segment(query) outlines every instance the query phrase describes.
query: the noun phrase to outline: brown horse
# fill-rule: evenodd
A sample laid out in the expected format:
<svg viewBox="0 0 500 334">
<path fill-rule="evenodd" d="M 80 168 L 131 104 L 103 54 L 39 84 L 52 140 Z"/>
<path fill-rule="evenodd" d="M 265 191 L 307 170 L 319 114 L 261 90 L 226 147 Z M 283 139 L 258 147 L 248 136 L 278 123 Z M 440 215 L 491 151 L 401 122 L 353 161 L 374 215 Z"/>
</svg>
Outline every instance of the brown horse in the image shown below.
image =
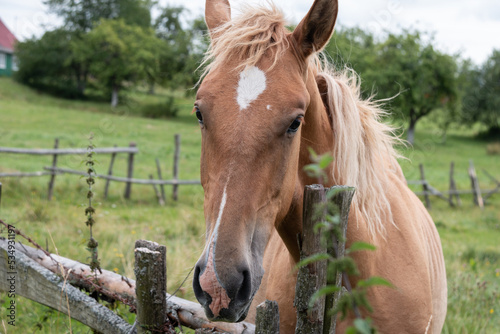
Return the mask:
<svg viewBox="0 0 500 334">
<path fill-rule="evenodd" d="M 444 323 L 447 304 L 447 287 L 444 262 L 439 236 L 432 220 L 419 199 L 408 189 L 393 147 L 396 140 L 391 128 L 379 121 L 383 112 L 375 102 L 361 99 L 356 75 L 350 70 L 336 73 L 317 55 L 332 35 L 338 9 L 336 0 L 316 0 L 309 12 L 292 33 L 286 29 L 282 13 L 275 8 L 246 8 L 239 17 L 232 19 L 228 0 L 206 0 L 206 20 L 211 36 L 211 45 L 205 60 L 205 76 L 198 91 L 194 111 L 200 123 L 202 135 L 201 180 L 205 193 L 206 247 L 196 266 L 193 284 L 194 292 L 211 320 L 235 322 L 248 318 L 253 319 L 256 305 L 265 299 L 276 300 L 279 304 L 281 333 L 293 333 L 296 320 L 293 302 L 296 277 L 293 268 L 300 257 L 296 237 L 301 230 L 303 191 L 305 185 L 315 182 L 304 173 L 304 166 L 310 163 L 309 147 L 320 153 L 331 152 L 336 159 L 330 168 L 329 185 L 342 184 L 356 187 L 356 195 L 352 204 L 347 234 L 348 242 L 365 241 L 376 245 L 376 251 L 353 253 L 362 276 L 350 278 L 355 285 L 357 279 L 380 275 L 392 282 L 395 288 L 375 287 L 369 290 L 368 298 L 375 312 L 367 314 L 381 333 L 439 333 Z M 341 333 L 353 319 L 349 319 L 337 325 Z"/>
</svg>

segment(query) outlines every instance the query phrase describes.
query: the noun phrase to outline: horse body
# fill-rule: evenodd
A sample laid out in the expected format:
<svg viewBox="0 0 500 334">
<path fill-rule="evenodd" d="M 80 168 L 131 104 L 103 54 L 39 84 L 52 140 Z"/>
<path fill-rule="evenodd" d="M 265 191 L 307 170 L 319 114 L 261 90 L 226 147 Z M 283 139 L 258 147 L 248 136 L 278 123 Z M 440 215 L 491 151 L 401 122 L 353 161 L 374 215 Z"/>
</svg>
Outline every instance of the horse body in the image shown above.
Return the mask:
<svg viewBox="0 0 500 334">
<path fill-rule="evenodd" d="M 205 192 L 205 213 L 207 229 L 206 247 L 196 267 L 192 288 L 210 319 L 224 321 L 240 321 L 247 317 L 253 320 L 255 306 L 266 299 L 278 301 L 281 321 L 280 328 L 283 333 L 294 333 L 296 315 L 293 305 L 296 277 L 292 269 L 300 258 L 296 236 L 301 232 L 303 190 L 305 185 L 315 183 L 304 172 L 303 167 L 310 163 L 308 147 L 319 153 L 332 152 L 336 161 L 330 168 L 328 185 L 341 184 L 356 186 L 357 193 L 352 205 L 347 234 L 347 246 L 354 241 L 370 242 L 378 248 L 374 252 L 363 251 L 352 254 L 362 275 L 351 278 L 353 285 L 360 279 L 376 275 L 388 279 L 396 288 L 375 287 L 368 290 L 368 298 L 374 310 L 373 314 L 366 312 L 381 333 L 439 333 L 446 313 L 446 278 L 440 240 L 432 220 L 420 201 L 408 188 L 392 147 L 391 129 L 378 121 L 382 112 L 374 103 L 359 99 L 359 86 L 352 76 L 336 75 L 319 65 L 315 52 L 324 46 L 332 33 L 337 11 L 336 0 L 316 0 L 311 10 L 293 33 L 286 32 L 281 15 L 275 10 L 255 10 L 238 21 L 231 21 L 228 1 L 207 0 L 206 18 L 212 38 L 211 63 L 198 92 L 195 111 L 202 127 L 201 181 Z M 353 318 L 338 323 L 339 332 L 343 331 Z"/>
</svg>

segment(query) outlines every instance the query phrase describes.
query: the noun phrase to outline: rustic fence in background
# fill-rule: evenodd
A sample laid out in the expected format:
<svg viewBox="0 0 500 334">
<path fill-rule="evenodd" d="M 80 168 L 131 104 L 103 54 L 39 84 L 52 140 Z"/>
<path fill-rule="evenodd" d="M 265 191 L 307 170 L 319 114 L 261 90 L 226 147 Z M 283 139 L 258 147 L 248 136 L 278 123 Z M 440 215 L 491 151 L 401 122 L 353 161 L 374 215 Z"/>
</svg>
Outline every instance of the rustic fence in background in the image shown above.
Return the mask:
<svg viewBox="0 0 500 334">
<path fill-rule="evenodd" d="M 92 150 L 98 154 L 111 154 L 110 162 L 107 174 L 96 174 L 97 177 L 106 180 L 104 188 L 104 198 L 108 197 L 110 181 L 125 183 L 124 198 L 130 200 L 132 189 L 132 184 L 152 185 L 154 191 L 160 205 L 166 204 L 166 198 L 164 185 L 173 185 L 172 196 L 173 200 L 178 200 L 178 189 L 179 185 L 196 185 L 200 184 L 200 180 L 179 180 L 180 145 L 181 147 L 180 135 L 176 134 L 174 138 L 175 142 L 175 146 L 173 166 L 173 180 L 164 180 L 162 177 L 162 171 L 159 158 L 155 160 L 158 177 L 156 180 L 151 173 L 148 179 L 141 179 L 133 178 L 135 155 L 139 153 L 139 149 L 135 143 L 131 142 L 128 147 L 96 148 Z M 87 149 L 82 148 L 76 149 L 63 149 L 59 148 L 59 140 L 55 138 L 54 149 L 32 149 L 0 147 L 0 153 L 35 155 L 52 155 L 52 163 L 50 167 L 43 167 L 44 171 L 28 172 L 0 173 L 0 178 L 15 177 L 27 177 L 50 176 L 47 195 L 48 200 L 52 200 L 56 177 L 61 174 L 88 175 L 85 171 L 57 167 L 58 156 L 63 155 L 84 155 L 88 153 Z M 127 163 L 127 177 L 118 177 L 113 175 L 113 171 L 116 157 L 119 154 L 128 154 Z M 161 187 L 159 191 L 157 186 Z"/>
<path fill-rule="evenodd" d="M 421 176 L 420 180 L 408 180 L 407 184 L 422 185 L 422 192 L 414 192 L 419 196 L 423 196 L 424 198 L 426 208 L 431 209 L 430 196 L 435 196 L 449 203 L 449 205 L 453 207 L 463 205 L 460 196 L 462 194 L 472 194 L 474 203 L 476 205 L 483 209 L 489 197 L 500 191 L 500 182 L 483 168 L 483 171 L 490 180 L 496 184 L 496 188 L 492 189 L 482 190 L 479 185 L 479 182 L 472 159 L 469 162 L 468 174 L 471 181 L 471 189 L 465 190 L 459 190 L 456 188 L 456 184 L 454 176 L 454 169 L 455 165 L 452 161 L 450 165 L 449 182 L 449 191 L 439 191 L 426 180 L 423 163 L 419 165 L 420 175 Z"/>
<path fill-rule="evenodd" d="M 172 197 L 175 202 L 178 198 L 178 186 L 183 185 L 197 185 L 201 184 L 199 180 L 179 180 L 179 173 L 180 147 L 181 146 L 180 135 L 176 134 L 174 138 L 175 146 L 171 180 L 163 180 L 160 159 L 155 158 L 157 178 L 150 174 L 148 179 L 141 179 L 133 178 L 135 157 L 140 151 L 134 142 L 130 143 L 128 147 L 96 148 L 94 152 L 100 154 L 112 154 L 107 174 L 97 174 L 96 176 L 106 181 L 104 189 L 104 198 L 108 197 L 110 181 L 125 183 L 124 198 L 130 200 L 132 184 L 151 185 L 160 206 L 166 204 L 165 185 L 172 186 Z M 468 174 L 471 181 L 471 188 L 466 190 L 458 190 L 454 179 L 455 167 L 454 161 L 450 163 L 449 186 L 449 191 L 440 191 L 433 187 L 426 178 L 423 164 L 419 164 L 420 180 L 407 180 L 408 185 L 418 185 L 422 186 L 422 191 L 415 191 L 416 195 L 423 197 L 425 205 L 428 209 L 432 208 L 430 197 L 435 196 L 447 202 L 453 207 L 462 205 L 460 195 L 472 194 L 475 205 L 483 208 L 489 198 L 494 194 L 500 191 L 500 181 L 483 169 L 484 174 L 497 186 L 492 189 L 481 189 L 472 159 L 469 163 Z M 26 177 L 49 176 L 47 199 L 51 200 L 57 174 L 88 175 L 83 171 L 57 167 L 58 155 L 83 155 L 87 153 L 87 149 L 59 149 L 59 140 L 56 138 L 53 149 L 28 149 L 0 147 L 0 153 L 39 155 L 52 155 L 52 163 L 51 167 L 43 167 L 44 171 L 28 172 L 0 173 L 0 178 L 13 177 Z M 128 177 L 119 177 L 112 175 L 117 154 L 128 154 L 126 170 Z"/>
<path fill-rule="evenodd" d="M 53 308 L 81 322 L 95 330 L 104 333 L 141 333 L 152 332 L 175 333 L 172 325 L 177 324 L 196 329 L 195 333 L 274 334 L 279 333 L 279 313 L 277 303 L 273 301 L 266 301 L 258 306 L 256 324 L 244 323 L 212 323 L 206 318 L 200 305 L 166 293 L 166 248 L 153 242 L 138 239 L 134 248 L 136 281 L 107 270 L 92 274 L 88 265 L 50 253 L 38 246 L 34 248 L 22 244 L 17 240 L 19 231 L 1 221 L 2 229 L 8 228 L 8 238 L 0 238 L 0 290 L 7 292 L 10 288 L 10 280 L 14 274 L 16 294 Z M 333 284 L 341 288 L 342 280 L 342 273 L 337 273 L 330 282 L 327 278 L 326 261 L 312 263 L 300 268 L 297 282 L 295 304 L 297 308 L 297 324 L 296 333 L 335 333 L 336 318 L 328 312 L 340 297 L 340 292 L 332 298 L 319 298 L 309 313 L 309 301 L 314 292 L 326 284 Z M 334 252 L 338 257 L 343 256 L 345 249 L 345 243 L 332 240 L 330 244 L 323 248 L 317 248 L 320 243 L 314 226 L 324 218 L 313 214 L 315 207 L 325 202 L 327 189 L 317 185 L 306 187 L 304 198 L 304 223 L 302 236 L 298 237 L 302 259 L 317 252 Z M 136 308 L 137 315 L 135 324 L 131 325 L 101 304 L 79 289 L 87 291 L 97 291 L 103 296 L 112 300 L 119 299 Z M 342 232 L 345 236 L 350 205 L 354 191 L 354 188 L 334 187 L 343 189 L 331 199 L 338 208 Z M 14 269 L 8 265 L 9 256 L 14 256 L 16 260 Z"/>
</svg>

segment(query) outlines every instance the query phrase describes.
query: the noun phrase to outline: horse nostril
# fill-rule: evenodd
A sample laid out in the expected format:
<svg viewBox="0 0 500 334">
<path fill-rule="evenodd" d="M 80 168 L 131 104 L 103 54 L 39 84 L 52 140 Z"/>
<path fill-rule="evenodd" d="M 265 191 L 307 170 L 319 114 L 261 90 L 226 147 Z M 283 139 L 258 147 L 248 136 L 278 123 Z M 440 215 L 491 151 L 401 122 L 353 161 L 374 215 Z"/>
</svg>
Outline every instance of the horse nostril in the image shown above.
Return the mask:
<svg viewBox="0 0 500 334">
<path fill-rule="evenodd" d="M 252 292 L 252 287 L 250 271 L 246 270 L 242 272 L 243 278 L 242 283 L 238 291 L 236 296 L 236 300 L 243 302 L 250 300 Z"/>
<path fill-rule="evenodd" d="M 196 297 L 200 303 L 202 305 L 206 305 L 207 302 L 206 295 L 201 287 L 199 279 L 201 271 L 200 265 L 196 265 L 194 274 L 193 279 L 193 289 Z"/>
</svg>

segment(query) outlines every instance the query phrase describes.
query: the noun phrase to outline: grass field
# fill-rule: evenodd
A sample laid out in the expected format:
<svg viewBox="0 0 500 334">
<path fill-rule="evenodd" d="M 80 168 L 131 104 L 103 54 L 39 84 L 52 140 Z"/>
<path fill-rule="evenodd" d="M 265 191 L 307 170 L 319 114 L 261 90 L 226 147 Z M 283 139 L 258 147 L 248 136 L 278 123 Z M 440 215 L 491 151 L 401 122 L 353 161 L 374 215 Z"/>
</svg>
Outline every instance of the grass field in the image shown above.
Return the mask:
<svg viewBox="0 0 500 334">
<path fill-rule="evenodd" d="M 21 86 L 9 79 L 0 78 L 0 147 L 52 148 L 55 138 L 60 138 L 60 147 L 86 147 L 89 134 L 93 132 L 95 136 L 94 142 L 98 147 L 125 146 L 135 141 L 141 152 L 136 156 L 134 177 L 145 178 L 156 173 L 155 157 L 162 161 L 164 178 L 171 178 L 174 145 L 172 136 L 179 132 L 182 141 L 180 178 L 185 179 L 199 179 L 200 133 L 196 119 L 191 115 L 192 101 L 176 94 L 176 103 L 180 109 L 178 117 L 173 119 L 155 120 L 138 117 L 138 110 L 143 104 L 159 102 L 166 98 L 166 91 L 154 96 L 139 92 L 132 93 L 125 105 L 113 110 L 103 103 L 60 100 Z M 203 207 L 203 192 L 200 186 L 180 186 L 178 202 L 170 200 L 171 188 L 167 186 L 168 202 L 165 207 L 158 206 L 152 186 L 133 185 L 131 201 L 123 198 L 124 184 L 112 183 L 108 200 L 101 199 L 104 181 L 97 181 L 97 224 L 94 232 L 99 244 L 99 254 L 103 268 L 114 270 L 128 277 L 133 277 L 133 246 L 136 239 L 149 239 L 167 246 L 168 268 L 168 291 L 172 292 L 179 286 L 195 263 L 203 247 L 204 238 Z M 462 196 L 462 208 L 451 208 L 443 201 L 433 197 L 431 213 L 441 236 L 446 260 L 449 289 L 449 308 L 444 333 L 498 333 L 500 326 L 500 193 L 491 198 L 483 212 L 473 205 L 471 196 Z M 86 263 L 88 255 L 84 245 L 89 232 L 85 225 L 84 206 L 86 195 L 84 180 L 76 176 L 57 176 L 54 201 L 48 202 L 46 198 L 48 178 L 1 179 L 4 188 L 0 210 L 0 217 L 32 237 L 51 251 Z M 412 161 L 401 161 L 407 179 L 414 180 L 419 178 L 418 163 L 424 163 L 427 180 L 437 189 L 447 190 L 449 163 L 455 161 L 455 176 L 459 189 L 471 188 L 467 170 L 469 159 L 474 161 L 482 189 L 495 188 L 482 171 L 483 167 L 500 180 L 500 155 L 486 155 L 487 142 L 475 140 L 472 131 L 460 129 L 450 130 L 445 143 L 441 143 L 439 131 L 430 123 L 417 124 L 416 146 L 410 149 L 402 149 L 402 153 Z M 16 329 L 0 322 L 0 333 L 89 333 L 88 328 L 56 312 L 25 299 L 18 299 Z M 19 171 L 37 171 L 51 164 L 51 157 L 0 154 L 0 172 Z M 79 157 L 63 157 L 57 164 L 62 167 L 84 170 Z M 126 176 L 126 154 L 117 158 L 114 171 L 117 176 Z M 110 156 L 98 156 L 97 172 L 106 174 Z M 194 299 L 189 280 L 179 292 L 180 297 Z M 1 318 L 4 322 L 4 311 L 8 301 L 5 294 L 0 294 Z M 126 315 L 126 308 L 121 307 L 119 313 Z"/>
</svg>

